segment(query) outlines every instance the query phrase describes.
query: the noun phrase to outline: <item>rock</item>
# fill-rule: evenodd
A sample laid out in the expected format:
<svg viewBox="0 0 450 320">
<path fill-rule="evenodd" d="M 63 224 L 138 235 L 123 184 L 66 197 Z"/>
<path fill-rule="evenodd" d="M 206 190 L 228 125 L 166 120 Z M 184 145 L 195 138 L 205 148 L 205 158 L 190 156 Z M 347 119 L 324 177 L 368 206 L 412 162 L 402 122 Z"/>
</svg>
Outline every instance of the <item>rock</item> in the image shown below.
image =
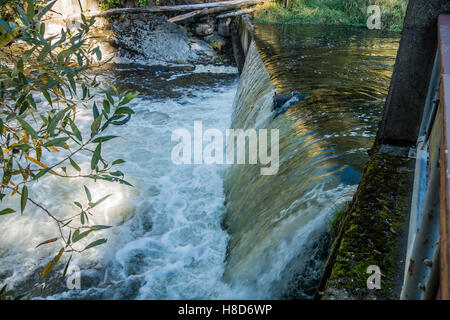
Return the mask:
<svg viewBox="0 0 450 320">
<path fill-rule="evenodd" d="M 283 112 L 288 109 L 291 105 L 304 99 L 310 96 L 307 94 L 302 94 L 298 92 L 294 91 L 295 92 L 286 92 L 288 93 L 283 92 L 279 94 L 275 93 L 274 97 L 273 98 L 273 106 L 272 110 L 276 110 L 277 112 L 276 116 L 277 115 Z"/>
<path fill-rule="evenodd" d="M 227 40 L 221 36 L 217 34 L 213 34 L 204 38 L 205 41 L 215 50 L 220 53 L 222 52 L 222 48 L 226 45 Z"/>
<path fill-rule="evenodd" d="M 228 18 L 224 19 L 220 19 L 218 25 L 218 35 L 225 37 L 230 37 L 231 35 L 231 18 Z"/>
<path fill-rule="evenodd" d="M 202 22 L 194 26 L 194 34 L 198 35 L 199 36 L 205 36 L 210 35 L 214 32 L 215 26 L 213 22 L 211 21 L 204 21 L 206 22 Z"/>
<path fill-rule="evenodd" d="M 115 63 L 132 62 L 151 65 L 171 63 L 212 63 L 216 57 L 214 50 L 205 42 L 193 37 L 182 27 L 173 23 L 168 22 L 166 18 L 162 16 L 149 16 L 137 18 L 129 15 L 122 21 L 115 21 L 112 27 L 115 35 L 115 44 L 119 49 L 120 58 Z"/>
</svg>

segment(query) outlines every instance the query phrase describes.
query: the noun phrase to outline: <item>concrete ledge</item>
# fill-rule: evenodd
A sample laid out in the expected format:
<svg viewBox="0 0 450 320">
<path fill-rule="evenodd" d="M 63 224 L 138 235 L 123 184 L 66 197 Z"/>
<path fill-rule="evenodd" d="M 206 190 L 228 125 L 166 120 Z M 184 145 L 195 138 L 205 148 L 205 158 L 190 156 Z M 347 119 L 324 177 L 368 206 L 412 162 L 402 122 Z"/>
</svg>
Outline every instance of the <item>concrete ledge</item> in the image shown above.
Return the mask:
<svg viewBox="0 0 450 320">
<path fill-rule="evenodd" d="M 319 291 L 319 298 L 328 300 L 343 299 L 398 299 L 400 293 L 403 276 L 406 237 L 414 166 L 414 160 L 406 157 L 405 151 L 391 146 L 377 146 L 365 166 L 363 177 L 350 205 L 345 210 L 340 226 L 338 235 L 333 244 L 329 258 L 325 267 Z M 367 290 L 367 280 L 369 276 L 366 269 L 371 265 L 377 265 L 381 270 L 381 290 Z"/>
</svg>

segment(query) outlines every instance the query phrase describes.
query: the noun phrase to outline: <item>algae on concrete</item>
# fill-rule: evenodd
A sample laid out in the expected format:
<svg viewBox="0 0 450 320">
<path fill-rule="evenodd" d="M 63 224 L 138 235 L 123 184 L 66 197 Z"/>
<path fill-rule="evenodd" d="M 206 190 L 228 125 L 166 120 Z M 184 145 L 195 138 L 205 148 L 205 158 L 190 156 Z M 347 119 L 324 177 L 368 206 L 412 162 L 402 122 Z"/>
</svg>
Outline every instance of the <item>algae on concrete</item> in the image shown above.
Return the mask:
<svg viewBox="0 0 450 320">
<path fill-rule="evenodd" d="M 352 201 L 343 214 L 339 232 L 333 244 L 329 258 L 325 267 L 319 291 L 319 298 L 324 299 L 398 299 L 403 270 L 403 265 L 401 258 L 404 252 L 405 228 L 408 218 L 414 161 L 405 155 L 395 155 L 384 153 L 383 147 L 376 147 L 372 150 L 370 159 L 366 163 L 362 179 Z M 381 274 L 381 289 L 367 289 L 367 279 L 371 274 L 367 272 L 367 268 L 372 265 L 380 266 Z"/>
</svg>

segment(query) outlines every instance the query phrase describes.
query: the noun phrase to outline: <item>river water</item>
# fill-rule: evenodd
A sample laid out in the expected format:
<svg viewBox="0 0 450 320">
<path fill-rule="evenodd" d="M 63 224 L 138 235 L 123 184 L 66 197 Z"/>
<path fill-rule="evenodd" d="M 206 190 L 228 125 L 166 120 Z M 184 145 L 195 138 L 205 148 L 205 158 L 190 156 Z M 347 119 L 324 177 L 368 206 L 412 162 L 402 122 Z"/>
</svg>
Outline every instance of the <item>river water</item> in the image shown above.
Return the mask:
<svg viewBox="0 0 450 320">
<path fill-rule="evenodd" d="M 103 147 L 106 159 L 123 158 L 127 162 L 120 167 L 134 187 L 101 182 L 63 181 L 50 177 L 41 180 L 29 195 L 62 216 L 71 216 L 77 211 L 72 201 L 84 198 L 83 183 L 89 187 L 96 198 L 112 193 L 111 199 L 95 208 L 95 223 L 115 226 L 103 232 L 109 242 L 72 259 L 72 264 L 81 269 L 81 290 L 67 290 L 65 281 L 53 276 L 51 285 L 34 287 L 32 296 L 52 298 L 131 299 L 312 298 L 329 246 L 327 231 L 334 212 L 350 199 L 362 174 L 363 165 L 375 134 L 386 96 L 399 39 L 398 35 L 352 28 L 291 25 L 287 26 L 257 26 L 257 46 L 253 46 L 241 78 L 232 67 L 200 67 L 193 71 L 143 67 L 134 65 L 116 66 L 105 72 L 102 78 L 114 81 L 120 89 L 139 90 L 142 94 L 129 105 L 137 112 L 125 127 L 113 128 L 110 133 L 122 136 Z M 171 160 L 173 130 L 184 128 L 193 132 L 194 121 L 202 121 L 204 129 L 213 128 L 224 132 L 228 128 L 276 128 L 280 130 L 280 169 L 276 176 L 261 176 L 257 165 L 176 165 Z M 23 216 L 5 216 L 0 218 L 0 280 L 20 291 L 39 281 L 38 274 L 59 247 L 50 245 L 34 249 L 37 243 L 55 236 L 55 226 L 39 211 L 28 210 Z M 272 94 L 288 89 L 310 95 L 275 117 L 270 108 Z M 85 168 L 89 168 L 89 159 L 81 157 L 76 160 Z M 263 63 L 269 72 L 265 74 Z"/>
</svg>

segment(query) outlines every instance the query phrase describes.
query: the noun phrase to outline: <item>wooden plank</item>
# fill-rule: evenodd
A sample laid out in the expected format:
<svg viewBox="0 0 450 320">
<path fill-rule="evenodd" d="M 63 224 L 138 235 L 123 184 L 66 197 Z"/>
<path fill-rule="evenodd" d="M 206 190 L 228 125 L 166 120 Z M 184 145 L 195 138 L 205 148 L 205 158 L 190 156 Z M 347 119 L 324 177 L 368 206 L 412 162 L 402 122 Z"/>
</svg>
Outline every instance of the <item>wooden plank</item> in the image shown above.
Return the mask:
<svg viewBox="0 0 450 320">
<path fill-rule="evenodd" d="M 438 41 L 441 79 L 440 88 L 440 101 L 442 113 L 443 125 L 440 155 L 441 174 L 440 177 L 440 296 L 442 300 L 450 300 L 450 271 L 449 267 L 450 259 L 450 181 L 450 165 L 448 153 L 450 149 L 450 56 L 450 15 L 440 15 L 438 21 Z"/>
</svg>

